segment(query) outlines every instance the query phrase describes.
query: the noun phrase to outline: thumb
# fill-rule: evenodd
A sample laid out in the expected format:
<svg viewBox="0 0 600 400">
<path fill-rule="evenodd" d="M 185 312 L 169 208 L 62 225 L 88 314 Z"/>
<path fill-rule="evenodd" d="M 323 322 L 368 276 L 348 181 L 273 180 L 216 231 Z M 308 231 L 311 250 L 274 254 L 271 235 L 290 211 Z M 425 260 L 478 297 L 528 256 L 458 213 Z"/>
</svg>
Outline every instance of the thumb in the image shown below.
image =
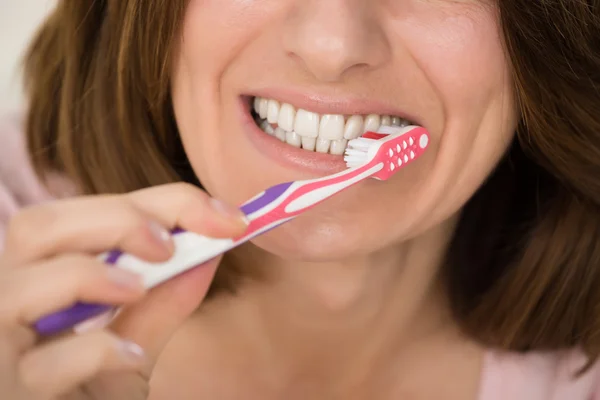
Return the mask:
<svg viewBox="0 0 600 400">
<path fill-rule="evenodd" d="M 209 288 L 221 258 L 221 256 L 186 272 L 152 289 L 149 294 L 138 303 L 123 310 L 111 324 L 109 328 L 122 338 L 135 342 L 144 349 L 152 368 L 160 354 L 169 341 L 171 337 L 182 324 L 201 304 Z"/>
</svg>

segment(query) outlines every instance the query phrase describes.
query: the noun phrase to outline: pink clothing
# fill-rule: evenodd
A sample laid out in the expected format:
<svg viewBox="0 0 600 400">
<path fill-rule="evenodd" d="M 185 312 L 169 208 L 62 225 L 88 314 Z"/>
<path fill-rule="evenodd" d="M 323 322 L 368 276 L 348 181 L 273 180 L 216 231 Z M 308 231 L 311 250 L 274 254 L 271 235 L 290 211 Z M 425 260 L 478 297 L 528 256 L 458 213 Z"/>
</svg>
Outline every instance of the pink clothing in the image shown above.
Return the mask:
<svg viewBox="0 0 600 400">
<path fill-rule="evenodd" d="M 571 378 L 575 371 L 583 365 L 584 359 L 582 354 L 577 351 L 549 353 L 532 353 L 524 355 L 489 351 L 486 356 L 482 373 L 479 400 L 600 400 L 600 363 L 578 379 Z M 51 177 L 49 185 L 53 194 L 44 189 L 32 171 L 23 142 L 21 122 L 18 118 L 0 121 L 0 252 L 3 245 L 6 225 L 10 217 L 21 208 L 30 205 L 51 201 L 56 198 L 69 195 L 72 191 L 67 183 L 58 177 Z"/>
</svg>

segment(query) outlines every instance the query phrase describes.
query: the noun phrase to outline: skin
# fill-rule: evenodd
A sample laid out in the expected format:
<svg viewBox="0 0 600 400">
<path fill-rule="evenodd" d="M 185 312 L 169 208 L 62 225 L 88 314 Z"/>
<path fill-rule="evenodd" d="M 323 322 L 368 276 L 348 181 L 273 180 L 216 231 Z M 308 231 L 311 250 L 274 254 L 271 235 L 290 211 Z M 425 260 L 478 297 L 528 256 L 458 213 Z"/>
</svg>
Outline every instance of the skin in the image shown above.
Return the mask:
<svg viewBox="0 0 600 400">
<path fill-rule="evenodd" d="M 114 399 L 141 400 L 147 398 L 149 376 L 166 343 L 202 301 L 218 264 L 218 259 L 180 276 L 150 293 L 146 293 L 138 276 L 106 267 L 93 255 L 104 250 L 117 247 L 148 261 L 165 261 L 172 255 L 173 245 L 163 230 L 169 227 L 181 226 L 188 230 L 216 237 L 229 237 L 242 233 L 245 226 L 237 211 L 227 214 L 215 210 L 206 194 L 188 185 L 177 184 L 163 186 L 119 196 L 97 196 L 59 201 L 27 208 L 12 218 L 7 230 L 4 250 L 0 255 L 0 391 L 8 398 L 16 400 L 73 400 Z M 67 334 L 54 338 L 41 338 L 33 330 L 30 325 L 44 315 L 67 307 L 76 300 L 105 304 L 126 305 L 123 311 L 106 329 L 92 329 L 75 336 Z"/>
<path fill-rule="evenodd" d="M 278 384 L 251 386 L 265 397 L 292 396 L 306 387 L 305 398 L 350 398 L 358 393 L 392 399 L 398 392 L 427 393 L 425 382 L 435 380 L 444 398 L 475 398 L 483 351 L 460 334 L 448 314 L 446 300 L 435 278 L 460 210 L 494 168 L 513 137 L 517 120 L 508 65 L 503 51 L 495 7 L 488 2 L 468 0 L 349 1 L 191 1 L 183 26 L 183 40 L 176 58 L 173 91 L 175 109 L 182 138 L 193 167 L 209 193 L 237 204 L 275 183 L 323 175 L 328 171 L 277 162 L 252 142 L 251 133 L 238 116 L 240 96 L 258 94 L 277 99 L 282 89 L 293 92 L 305 109 L 319 111 L 327 108 L 327 102 L 347 104 L 341 113 L 351 114 L 357 97 L 367 104 L 378 102 L 370 111 L 383 114 L 392 109 L 430 130 L 432 144 L 422 158 L 387 182 L 366 181 L 235 252 L 234 261 L 247 268 L 259 268 L 269 284 L 247 283 L 238 299 L 217 301 L 206 308 L 204 317 L 224 327 L 218 330 L 227 344 L 243 342 L 241 358 L 266 359 L 254 381 L 266 380 Z M 183 360 L 173 357 L 168 364 L 181 380 Z M 204 360 L 214 346 L 206 346 L 187 362 Z M 239 323 L 221 322 L 220 313 L 232 313 Z M 188 339 L 207 331 L 200 320 Z M 218 364 L 224 355 L 220 350 L 214 357 L 209 365 Z M 394 370 L 394 383 L 380 380 Z M 450 369 L 438 367 L 446 356 Z M 217 379 L 210 368 L 202 374 Z M 244 331 L 243 338 L 226 333 Z M 174 344 L 173 353 L 186 351 Z M 241 362 L 233 350 L 230 359 Z M 411 364 L 419 359 L 419 369 Z"/>
<path fill-rule="evenodd" d="M 232 253 L 230 262 L 243 268 L 260 270 L 262 279 L 245 281 L 236 297 L 223 294 L 199 308 L 220 259 L 190 272 L 147 294 L 133 276 L 120 276 L 118 281 L 90 255 L 117 246 L 148 260 L 168 259 L 173 244 L 160 238 L 162 229 L 177 225 L 202 234 L 231 238 L 245 229 L 239 214 L 230 209 L 215 208 L 203 192 L 185 185 L 159 187 L 121 196 L 76 198 L 27 209 L 12 220 L 0 262 L 0 350 L 0 391 L 17 400 L 57 399 L 146 399 L 149 385 L 152 390 L 149 398 L 290 399 L 386 399 L 412 398 L 476 399 L 485 350 L 461 334 L 451 317 L 437 274 L 462 206 L 489 175 L 513 137 L 517 116 L 494 6 L 478 0 L 330 0 L 190 0 L 174 65 L 173 96 L 177 120 L 189 159 L 208 193 L 231 204 L 242 202 L 268 186 L 285 181 L 319 176 L 333 171 L 335 163 L 280 162 L 256 146 L 240 115 L 240 96 L 260 93 L 293 93 L 306 107 L 324 109 L 336 102 L 346 115 L 368 106 L 371 113 L 402 114 L 431 131 L 431 144 L 423 157 L 387 182 L 366 181 L 326 202 L 306 214 Z M 40 341 L 29 328 L 31 322 L 76 300 L 131 304 L 109 327 L 79 335 Z M 119 338 L 135 341 L 146 351 L 142 356 L 132 351 Z"/>
</svg>

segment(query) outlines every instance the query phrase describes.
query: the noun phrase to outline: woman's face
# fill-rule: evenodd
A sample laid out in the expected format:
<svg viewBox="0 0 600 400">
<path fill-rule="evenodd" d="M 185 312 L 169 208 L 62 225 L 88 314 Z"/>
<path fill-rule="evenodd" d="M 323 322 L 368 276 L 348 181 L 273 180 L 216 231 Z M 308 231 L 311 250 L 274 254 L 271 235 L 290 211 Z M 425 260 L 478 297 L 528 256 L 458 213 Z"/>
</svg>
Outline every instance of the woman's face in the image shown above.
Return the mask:
<svg viewBox="0 0 600 400">
<path fill-rule="evenodd" d="M 369 180 L 347 190 L 287 224 L 255 240 L 256 245 L 283 257 L 314 261 L 328 261 L 365 253 L 411 238 L 455 215 L 491 172 L 511 141 L 517 120 L 508 65 L 503 50 L 495 6 L 481 0 L 190 0 L 184 20 L 181 44 L 174 63 L 173 96 L 177 120 L 187 154 L 201 182 L 211 195 L 239 204 L 272 185 L 283 182 L 323 176 L 343 169 L 344 134 L 355 135 L 366 127 L 375 128 L 380 124 L 402 124 L 408 121 L 426 127 L 431 135 L 429 148 L 421 158 L 385 182 Z M 261 130 L 253 119 L 254 97 L 259 108 L 271 109 L 271 119 L 283 127 L 273 136 Z"/>
</svg>

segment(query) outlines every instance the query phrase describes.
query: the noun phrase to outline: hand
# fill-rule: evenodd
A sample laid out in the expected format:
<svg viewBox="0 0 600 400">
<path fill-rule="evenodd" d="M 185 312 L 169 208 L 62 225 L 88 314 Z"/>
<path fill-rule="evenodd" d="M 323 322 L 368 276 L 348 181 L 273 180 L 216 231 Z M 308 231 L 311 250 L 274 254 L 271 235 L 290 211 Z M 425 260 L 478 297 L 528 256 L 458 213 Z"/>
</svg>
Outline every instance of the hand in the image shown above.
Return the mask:
<svg viewBox="0 0 600 400">
<path fill-rule="evenodd" d="M 120 196 L 93 196 L 62 201 L 26 209 L 12 219 L 7 231 L 5 252 L 0 255 L 0 394 L 8 400 L 146 400 L 148 393 L 148 381 L 155 362 L 175 331 L 201 303 L 207 291 L 219 261 L 215 259 L 176 278 L 146 293 L 138 276 L 116 268 L 110 268 L 95 259 L 95 254 L 116 248 L 152 262 L 167 261 L 174 248 L 167 230 L 176 226 L 211 237 L 232 237 L 242 233 L 246 227 L 240 211 L 211 199 L 201 190 L 185 184 L 173 184 L 143 190 Z M 123 310 L 107 328 L 80 334 L 64 334 L 59 337 L 41 340 L 31 328 L 31 324 L 44 315 L 69 306 L 77 301 L 123 305 Z"/>
</svg>

